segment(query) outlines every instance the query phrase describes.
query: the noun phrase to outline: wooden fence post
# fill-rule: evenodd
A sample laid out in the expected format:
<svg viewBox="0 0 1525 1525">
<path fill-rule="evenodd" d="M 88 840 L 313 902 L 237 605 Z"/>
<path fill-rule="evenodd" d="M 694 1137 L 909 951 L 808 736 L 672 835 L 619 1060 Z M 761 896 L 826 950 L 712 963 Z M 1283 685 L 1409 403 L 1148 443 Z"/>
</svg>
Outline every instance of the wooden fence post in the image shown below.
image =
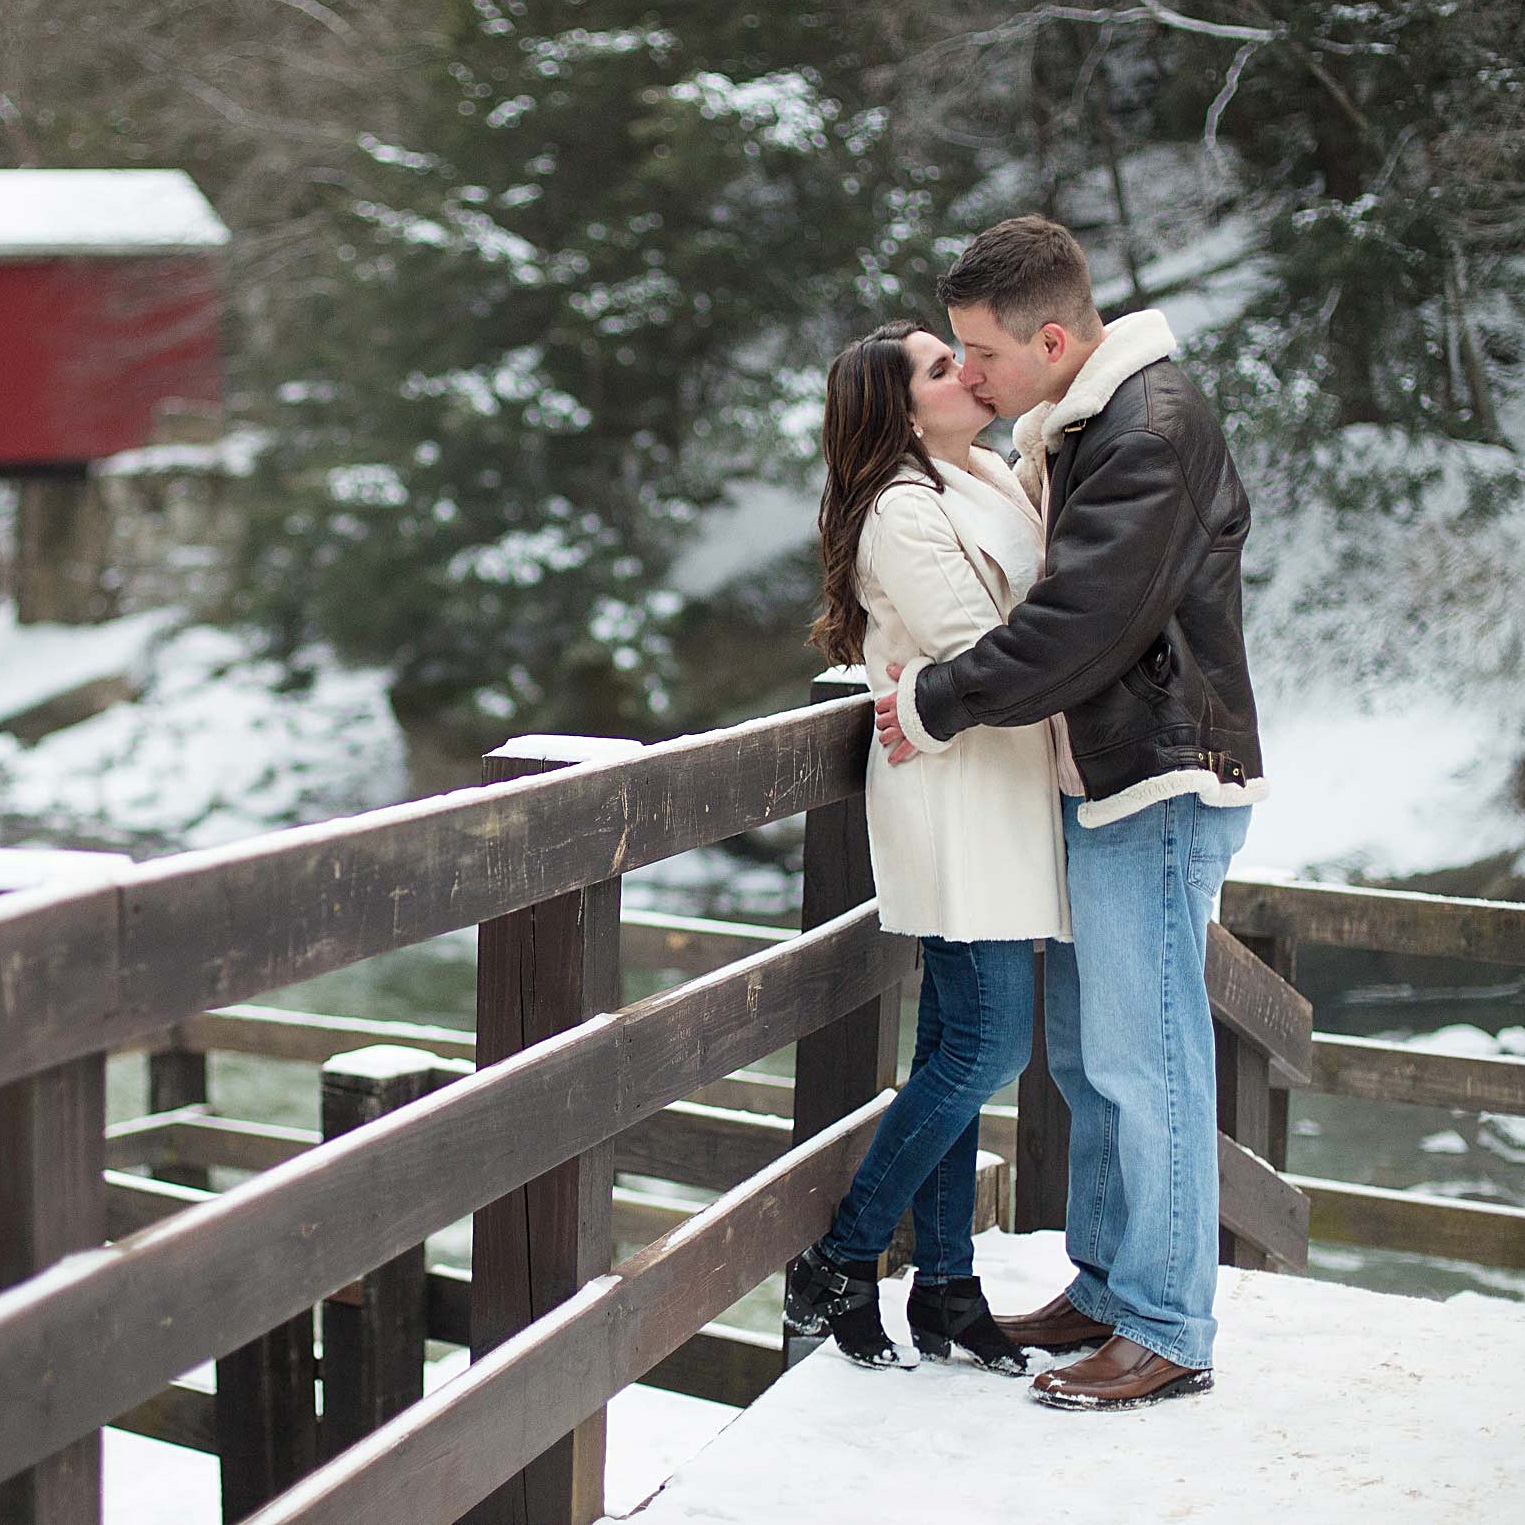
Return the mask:
<svg viewBox="0 0 1525 1525">
<path fill-rule="evenodd" d="M 423 1396 L 427 1298 L 424 1244 L 420 1244 L 324 1300 L 321 1311 L 324 1408 L 320 1439 L 324 1458 L 332 1457 Z M 423 1050 L 380 1044 L 329 1058 L 321 1070 L 321 1127 L 326 1142 L 434 1091 L 438 1061 Z"/>
<path fill-rule="evenodd" d="M 615 877 L 479 926 L 477 1021 L 477 1066 L 489 1065 L 621 1004 L 619 907 L 621 882 Z M 608 1141 L 481 1210 L 474 1216 L 471 1301 L 471 1356 L 476 1360 L 577 1291 L 590 1278 L 607 1273 L 612 1257 L 613 1141 Z M 588 1525 L 602 1515 L 606 1424 L 602 1409 L 468 1513 L 469 1525 Z M 625 740 L 532 735 L 510 741 L 484 758 L 483 782 L 492 783 L 533 776 L 578 763 L 634 755 L 640 744 Z"/>
<path fill-rule="evenodd" d="M 150 1054 L 148 1060 L 148 1114 L 157 1114 L 208 1101 L 208 1056 L 182 1048 L 179 1028 L 171 1034 L 170 1046 Z M 203 1166 L 165 1165 L 153 1170 L 153 1178 L 202 1190 L 210 1189 L 209 1170 Z"/>
<path fill-rule="evenodd" d="M 1017 1148 L 1014 1165 L 1015 1181 L 1014 1231 L 1019 1233 L 1065 1227 L 1068 1189 L 1068 1148 L 1070 1119 L 1068 1109 L 1050 1073 L 1047 1058 L 1045 1019 L 1045 955 L 1036 959 L 1032 1056 L 1018 1083 Z"/>
<path fill-rule="evenodd" d="M 105 1117 L 105 1058 L 97 1053 L 0 1088 L 0 1288 L 11 1286 L 49 1267 L 69 1253 L 100 1245 L 105 1238 L 104 1141 Z M 89 1525 L 101 1515 L 101 1443 L 99 1431 L 67 1446 L 29 1470 L 0 1483 L 0 1525 Z"/>
<path fill-rule="evenodd" d="M 1290 936 L 1256 937 L 1251 936 L 1240 939 L 1248 949 L 1289 984 L 1296 986 L 1297 948 L 1296 939 Z M 1268 1161 L 1280 1172 L 1287 1170 L 1289 1089 L 1278 1087 L 1271 1091 L 1269 1113 Z"/>
<path fill-rule="evenodd" d="M 1214 1028 L 1217 1072 L 1218 1126 L 1223 1133 L 1254 1152 L 1279 1172 L 1286 1169 L 1288 1091 L 1272 1087 L 1269 1056 L 1216 1022 Z M 1220 1226 L 1220 1263 L 1244 1268 L 1265 1270 L 1271 1265 L 1269 1257 L 1249 1242 Z M 1248 949 L 1290 983 L 1295 964 L 1294 947 L 1289 941 L 1276 938 L 1242 938 Z"/>
<path fill-rule="evenodd" d="M 897 984 L 847 1015 L 801 1040 L 796 1046 L 793 1136 L 795 1146 L 818 1133 L 895 1082 L 900 1021 L 901 989 Z M 839 802 L 806 812 L 802 929 L 808 931 L 875 895 L 867 832 L 865 795 L 860 791 Z M 811 684 L 810 703 L 823 703 L 868 691 L 861 668 L 834 668 L 819 676 Z M 820 1341 L 793 1339 L 785 1332 L 785 1364 L 798 1359 Z M 875 741 L 871 717 L 866 717 L 862 741 L 863 763 Z"/>
</svg>

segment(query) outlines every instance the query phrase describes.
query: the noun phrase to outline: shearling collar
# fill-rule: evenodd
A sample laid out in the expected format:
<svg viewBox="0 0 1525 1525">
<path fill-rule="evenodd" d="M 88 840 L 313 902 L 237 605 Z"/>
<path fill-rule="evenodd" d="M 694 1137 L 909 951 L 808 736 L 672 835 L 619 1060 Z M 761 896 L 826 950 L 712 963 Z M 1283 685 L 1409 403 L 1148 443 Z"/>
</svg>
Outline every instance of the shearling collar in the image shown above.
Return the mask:
<svg viewBox="0 0 1525 1525">
<path fill-rule="evenodd" d="M 1177 342 L 1162 312 L 1156 309 L 1147 309 L 1117 318 L 1106 326 L 1102 343 L 1084 365 L 1058 403 L 1043 402 L 1017 419 L 1013 426 L 1013 445 L 1025 462 L 1040 460 L 1043 451 L 1055 452 L 1059 448 L 1065 426 L 1093 416 L 1105 407 L 1121 383 L 1144 367 L 1172 354 Z"/>
</svg>

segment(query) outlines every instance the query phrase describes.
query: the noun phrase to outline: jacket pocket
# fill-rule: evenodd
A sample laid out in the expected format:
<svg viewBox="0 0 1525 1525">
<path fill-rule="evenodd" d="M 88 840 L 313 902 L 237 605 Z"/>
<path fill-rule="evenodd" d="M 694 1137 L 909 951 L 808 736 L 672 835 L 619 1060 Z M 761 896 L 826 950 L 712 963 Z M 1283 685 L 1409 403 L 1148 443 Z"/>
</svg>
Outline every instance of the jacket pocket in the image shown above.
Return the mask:
<svg viewBox="0 0 1525 1525">
<path fill-rule="evenodd" d="M 1170 645 L 1166 636 L 1161 634 L 1135 665 L 1123 673 L 1122 682 L 1136 696 L 1155 706 L 1169 702 L 1175 697 L 1169 686 L 1174 664 Z"/>
</svg>

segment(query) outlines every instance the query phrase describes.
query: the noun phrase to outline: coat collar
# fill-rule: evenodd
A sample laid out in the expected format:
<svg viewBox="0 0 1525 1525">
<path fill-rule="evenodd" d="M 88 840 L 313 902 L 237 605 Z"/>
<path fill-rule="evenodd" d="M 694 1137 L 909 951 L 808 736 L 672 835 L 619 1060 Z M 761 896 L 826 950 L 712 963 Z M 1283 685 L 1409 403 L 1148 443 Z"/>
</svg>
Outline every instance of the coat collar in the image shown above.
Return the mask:
<svg viewBox="0 0 1525 1525">
<path fill-rule="evenodd" d="M 1000 567 L 1012 591 L 1020 597 L 1034 576 L 1034 546 L 1043 543 L 1040 513 L 997 452 L 980 450 L 974 458 L 979 469 L 970 471 L 940 460 L 936 462 L 946 484 L 942 507 L 962 540 L 979 548 Z"/>
<path fill-rule="evenodd" d="M 1056 403 L 1043 402 L 1017 419 L 1013 427 L 1013 446 L 1025 462 L 1041 462 L 1042 452 L 1056 453 L 1063 440 L 1065 426 L 1092 418 L 1106 406 L 1121 383 L 1148 365 L 1168 357 L 1176 348 L 1176 340 L 1163 314 L 1154 308 L 1118 317 L 1106 326 L 1102 343 L 1081 368 L 1064 396 Z"/>
</svg>

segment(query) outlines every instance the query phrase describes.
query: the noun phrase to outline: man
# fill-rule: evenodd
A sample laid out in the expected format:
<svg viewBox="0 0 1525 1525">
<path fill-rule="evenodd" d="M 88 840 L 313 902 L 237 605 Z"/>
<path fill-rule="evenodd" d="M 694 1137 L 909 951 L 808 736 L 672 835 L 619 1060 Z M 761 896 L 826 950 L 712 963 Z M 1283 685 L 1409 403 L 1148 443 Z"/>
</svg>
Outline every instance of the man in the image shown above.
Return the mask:
<svg viewBox="0 0 1525 1525">
<path fill-rule="evenodd" d="M 945 748 L 970 725 L 1028 725 L 1052 716 L 1060 768 L 1075 950 L 1051 944 L 1047 1036 L 1051 1071 L 1072 1113 L 1066 1244 L 1077 1274 L 1065 1293 L 1035 1313 L 1002 1322 L 1014 1342 L 1053 1350 L 1100 1349 L 1035 1379 L 1034 1396 L 1058 1408 L 1131 1407 L 1211 1387 L 1218 1228 L 1214 1039 L 1204 980 L 1206 930 L 1215 898 L 1265 785 L 1242 631 L 1240 562 L 1250 509 L 1221 430 L 1199 393 L 1168 357 L 1175 343 L 1162 314 L 1148 310 L 1101 325 L 1081 247 L 1064 227 L 1032 215 L 984 231 L 938 284 L 965 355 L 962 382 L 1015 424 L 1024 484 L 1044 508 L 1047 570 L 1006 622 L 951 662 L 889 669 L 898 689 L 877 704 L 879 736 L 895 764 Z"/>
</svg>

